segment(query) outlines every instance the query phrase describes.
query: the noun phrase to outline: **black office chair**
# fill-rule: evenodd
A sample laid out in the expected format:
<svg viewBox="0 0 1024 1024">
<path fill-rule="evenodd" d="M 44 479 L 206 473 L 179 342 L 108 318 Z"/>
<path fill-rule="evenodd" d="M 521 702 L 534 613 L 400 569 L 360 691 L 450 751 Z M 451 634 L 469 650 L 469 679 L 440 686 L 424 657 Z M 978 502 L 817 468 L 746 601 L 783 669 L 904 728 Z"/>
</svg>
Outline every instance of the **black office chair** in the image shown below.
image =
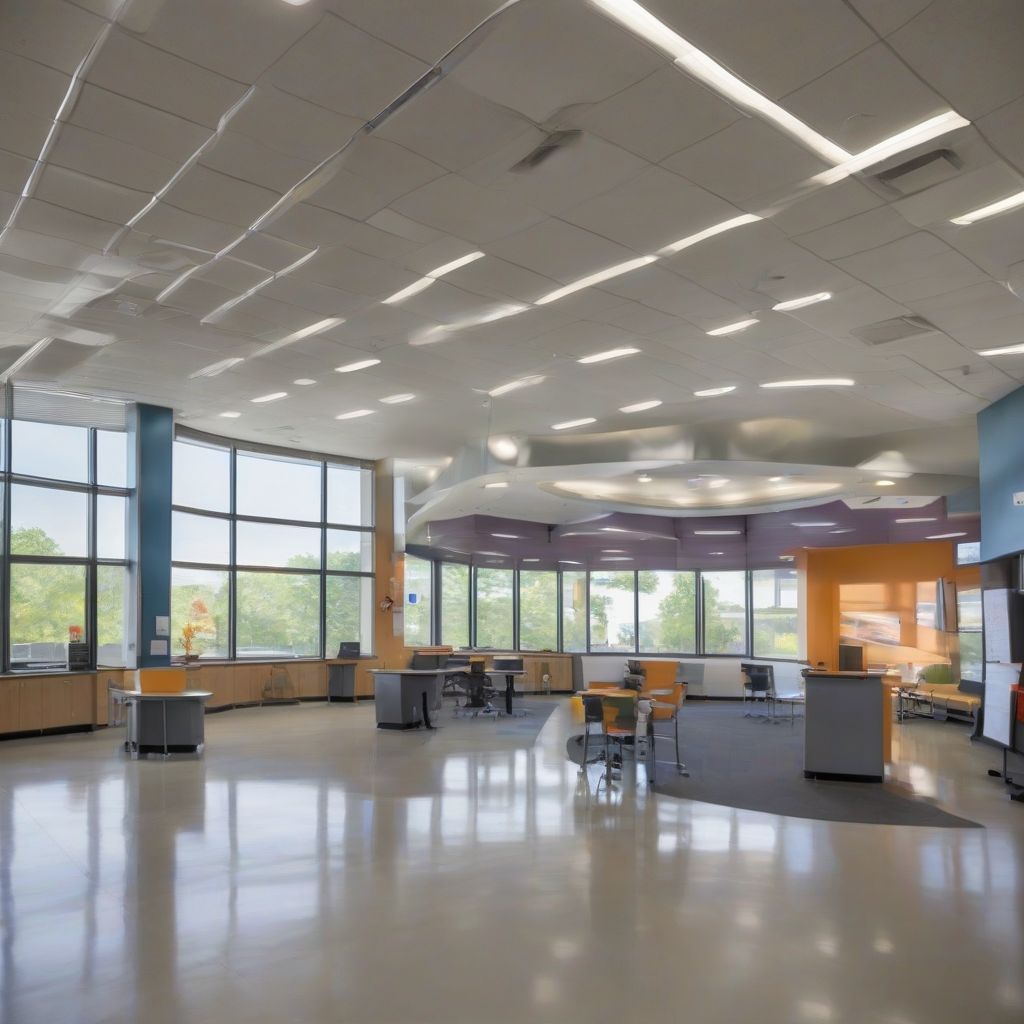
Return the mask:
<svg viewBox="0 0 1024 1024">
<path fill-rule="evenodd" d="M 468 696 L 468 676 L 470 661 L 468 655 L 458 654 L 453 654 L 448 656 L 445 666 L 445 673 L 442 686 L 442 697 L 449 696 L 453 697 L 458 707 L 460 698 Z"/>
<path fill-rule="evenodd" d="M 588 762 L 588 746 L 591 724 L 599 724 L 601 728 L 601 735 L 605 748 L 604 756 L 607 757 L 607 740 L 604 735 L 603 724 L 603 711 L 602 698 L 598 696 L 582 696 L 584 718 L 583 759 L 581 771 L 585 773 Z"/>
<path fill-rule="evenodd" d="M 741 663 L 740 668 L 743 675 L 743 702 L 762 700 L 771 707 L 771 715 L 756 715 L 751 712 L 744 712 L 744 717 L 769 717 L 774 718 L 774 703 L 776 695 L 774 677 L 774 667 L 769 665 L 750 663 Z"/>
</svg>

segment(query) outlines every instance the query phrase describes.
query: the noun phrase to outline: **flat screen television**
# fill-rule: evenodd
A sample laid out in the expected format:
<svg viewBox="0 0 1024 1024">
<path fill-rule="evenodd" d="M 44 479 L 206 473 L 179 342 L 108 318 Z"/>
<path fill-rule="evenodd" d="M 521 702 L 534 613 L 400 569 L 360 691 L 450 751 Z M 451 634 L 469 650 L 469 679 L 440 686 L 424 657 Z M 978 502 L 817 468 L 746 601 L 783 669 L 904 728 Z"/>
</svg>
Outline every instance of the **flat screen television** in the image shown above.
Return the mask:
<svg viewBox="0 0 1024 1024">
<path fill-rule="evenodd" d="M 862 672 L 866 670 L 865 665 L 865 654 L 864 647 L 860 645 L 839 643 L 839 671 L 845 671 Z"/>
</svg>

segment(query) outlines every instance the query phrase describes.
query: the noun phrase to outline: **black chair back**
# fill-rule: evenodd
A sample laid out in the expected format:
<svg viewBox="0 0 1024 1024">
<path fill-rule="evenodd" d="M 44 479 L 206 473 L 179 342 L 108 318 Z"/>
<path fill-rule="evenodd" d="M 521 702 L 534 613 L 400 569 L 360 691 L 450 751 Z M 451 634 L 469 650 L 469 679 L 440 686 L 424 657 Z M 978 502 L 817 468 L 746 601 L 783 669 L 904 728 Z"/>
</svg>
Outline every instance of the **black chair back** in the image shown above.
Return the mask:
<svg viewBox="0 0 1024 1024">
<path fill-rule="evenodd" d="M 585 723 L 603 722 L 603 711 L 602 698 L 599 696 L 582 696 Z"/>
<path fill-rule="evenodd" d="M 503 672 L 522 671 L 524 667 L 524 663 L 522 657 L 493 657 L 493 670 L 498 673 Z"/>
</svg>

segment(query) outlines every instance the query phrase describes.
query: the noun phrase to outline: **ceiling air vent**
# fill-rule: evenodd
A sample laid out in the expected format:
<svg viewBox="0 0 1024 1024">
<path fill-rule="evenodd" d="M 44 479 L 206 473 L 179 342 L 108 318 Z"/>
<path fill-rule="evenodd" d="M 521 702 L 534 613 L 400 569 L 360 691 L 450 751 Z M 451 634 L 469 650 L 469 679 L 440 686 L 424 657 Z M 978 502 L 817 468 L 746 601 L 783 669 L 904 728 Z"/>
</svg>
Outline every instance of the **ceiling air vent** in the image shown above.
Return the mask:
<svg viewBox="0 0 1024 1024">
<path fill-rule="evenodd" d="M 580 130 L 573 129 L 554 132 L 547 136 L 545 140 L 518 162 L 512 166 L 511 171 L 515 173 L 525 173 L 534 169 L 547 160 L 559 150 L 577 143 L 584 133 Z"/>
<path fill-rule="evenodd" d="M 938 149 L 924 154 L 884 170 L 874 175 L 874 179 L 884 187 L 901 196 L 909 195 L 941 183 L 959 175 L 961 168 L 961 161 L 953 151 L 946 149 Z"/>
<path fill-rule="evenodd" d="M 937 328 L 922 316 L 909 315 L 877 322 L 866 326 L 852 329 L 850 333 L 866 344 L 874 346 L 885 345 L 922 335 L 937 332 Z"/>
</svg>

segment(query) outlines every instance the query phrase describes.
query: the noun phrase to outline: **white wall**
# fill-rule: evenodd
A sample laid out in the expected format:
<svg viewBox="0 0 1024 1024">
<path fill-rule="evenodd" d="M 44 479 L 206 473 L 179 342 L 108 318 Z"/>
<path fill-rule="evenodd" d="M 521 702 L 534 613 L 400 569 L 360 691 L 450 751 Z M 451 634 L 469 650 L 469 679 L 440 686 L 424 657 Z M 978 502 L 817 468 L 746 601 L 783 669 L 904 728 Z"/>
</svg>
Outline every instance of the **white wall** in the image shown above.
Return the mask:
<svg viewBox="0 0 1024 1024">
<path fill-rule="evenodd" d="M 783 693 L 800 688 L 803 681 L 799 673 L 805 666 L 799 663 L 748 658 L 696 658 L 668 659 L 643 657 L 639 660 L 677 660 L 691 664 L 704 664 L 704 682 L 689 689 L 688 696 L 729 697 L 742 697 L 740 663 L 749 662 L 773 665 L 777 693 Z M 617 681 L 623 678 L 627 656 L 597 655 L 581 655 L 584 684 L 593 681 Z"/>
</svg>

